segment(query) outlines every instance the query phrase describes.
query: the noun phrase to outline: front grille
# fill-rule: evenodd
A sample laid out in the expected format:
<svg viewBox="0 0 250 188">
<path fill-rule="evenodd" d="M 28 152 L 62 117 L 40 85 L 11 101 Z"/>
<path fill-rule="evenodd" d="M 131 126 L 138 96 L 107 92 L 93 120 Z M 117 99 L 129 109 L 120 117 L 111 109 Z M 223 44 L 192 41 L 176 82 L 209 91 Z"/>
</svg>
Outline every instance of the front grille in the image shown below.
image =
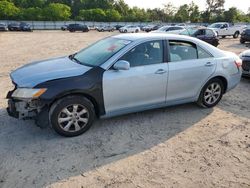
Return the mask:
<svg viewBox="0 0 250 188">
<path fill-rule="evenodd" d="M 243 60 L 242 65 L 242 69 L 246 71 L 249 71 L 250 69 L 250 61 L 247 61 Z"/>
</svg>

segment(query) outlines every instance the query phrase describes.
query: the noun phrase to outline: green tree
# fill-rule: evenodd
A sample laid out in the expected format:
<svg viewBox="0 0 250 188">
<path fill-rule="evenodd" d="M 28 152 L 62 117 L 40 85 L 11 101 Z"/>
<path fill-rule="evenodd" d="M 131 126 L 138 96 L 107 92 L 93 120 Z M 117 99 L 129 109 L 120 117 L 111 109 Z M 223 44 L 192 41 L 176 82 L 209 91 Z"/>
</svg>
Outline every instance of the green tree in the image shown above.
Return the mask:
<svg viewBox="0 0 250 188">
<path fill-rule="evenodd" d="M 29 7 L 31 8 L 23 9 L 20 14 L 21 19 L 26 20 L 43 20 L 43 10 L 41 8 L 37 7 Z"/>
<path fill-rule="evenodd" d="M 197 5 L 192 1 L 189 6 L 189 15 L 190 19 L 188 19 L 192 22 L 198 22 L 200 21 L 200 17 L 201 17 L 198 5 Z"/>
<path fill-rule="evenodd" d="M 0 20 L 9 19 L 16 19 L 20 12 L 20 9 L 14 5 L 15 4 L 6 0 L 1 0 L 0 3 Z"/>
<path fill-rule="evenodd" d="M 189 19 L 189 6 L 187 4 L 183 4 L 185 5 L 180 6 L 175 15 L 175 21 L 180 22 L 184 22 L 189 21 L 190 17 Z"/>
<path fill-rule="evenodd" d="M 87 21 L 106 21 L 106 12 L 105 14 L 104 10 L 97 8 L 98 9 L 80 10 L 79 15 L 77 19 Z"/>
<path fill-rule="evenodd" d="M 120 21 L 121 17 L 120 13 L 116 10 L 112 9 L 109 9 L 105 11 L 106 17 L 106 19 L 108 22 L 113 21 Z"/>
<path fill-rule="evenodd" d="M 225 5 L 225 0 L 206 0 L 207 6 L 206 14 L 204 14 L 208 16 L 204 19 L 206 19 L 205 21 L 209 22 L 213 19 L 211 17 L 213 16 L 214 17 L 213 20 L 218 16 L 218 18 L 222 16 L 220 15 L 223 11 L 224 3 Z"/>
<path fill-rule="evenodd" d="M 71 8 L 68 6 L 64 4 L 56 3 L 52 3 L 43 9 L 43 18 L 46 20 L 52 21 L 69 20 L 69 19 L 71 15 Z"/>
</svg>

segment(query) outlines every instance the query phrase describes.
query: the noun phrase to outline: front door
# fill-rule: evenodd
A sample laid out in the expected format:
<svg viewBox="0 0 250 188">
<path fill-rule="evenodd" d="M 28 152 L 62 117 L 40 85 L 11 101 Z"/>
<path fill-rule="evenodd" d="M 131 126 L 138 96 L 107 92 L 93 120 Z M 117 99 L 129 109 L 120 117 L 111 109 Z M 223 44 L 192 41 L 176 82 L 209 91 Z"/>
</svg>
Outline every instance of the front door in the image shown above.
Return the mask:
<svg viewBox="0 0 250 188">
<path fill-rule="evenodd" d="M 134 48 L 125 54 L 120 60 L 127 60 L 130 64 L 130 70 L 116 70 L 112 68 L 108 70 L 104 73 L 103 80 L 103 91 L 105 108 L 107 116 L 114 114 L 119 114 L 131 112 L 146 109 L 152 105 L 164 104 L 166 101 L 166 91 L 168 75 L 168 64 L 164 63 L 163 52 L 163 41 L 155 41 L 145 42 L 138 45 Z"/>
</svg>

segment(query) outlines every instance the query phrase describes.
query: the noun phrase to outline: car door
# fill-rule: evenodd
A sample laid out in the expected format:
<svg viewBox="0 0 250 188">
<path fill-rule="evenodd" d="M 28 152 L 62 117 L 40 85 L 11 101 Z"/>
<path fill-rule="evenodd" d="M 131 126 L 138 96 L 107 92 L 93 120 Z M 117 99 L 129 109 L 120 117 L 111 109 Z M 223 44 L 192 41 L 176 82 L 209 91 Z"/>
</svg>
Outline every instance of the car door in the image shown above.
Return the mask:
<svg viewBox="0 0 250 188">
<path fill-rule="evenodd" d="M 103 81 L 103 92 L 105 108 L 107 116 L 114 114 L 121 114 L 124 112 L 128 113 L 129 112 L 137 111 L 149 108 L 155 105 L 165 104 L 166 100 L 166 91 L 168 75 L 168 64 L 164 62 L 164 57 L 163 50 L 164 46 L 163 41 L 159 40 L 155 40 L 141 43 L 122 56 L 119 60 L 124 60 L 130 63 L 130 70 L 116 70 L 112 68 L 104 72 Z"/>
<path fill-rule="evenodd" d="M 214 73 L 216 66 L 216 62 L 213 58 L 213 56 L 204 49 L 200 48 L 200 47 L 193 43 L 188 41 L 170 40 L 169 43 L 169 64 L 168 62 L 169 68 L 169 76 L 167 90 L 167 103 L 172 101 L 185 100 L 191 99 L 197 96 L 201 88 L 210 76 Z"/>
</svg>

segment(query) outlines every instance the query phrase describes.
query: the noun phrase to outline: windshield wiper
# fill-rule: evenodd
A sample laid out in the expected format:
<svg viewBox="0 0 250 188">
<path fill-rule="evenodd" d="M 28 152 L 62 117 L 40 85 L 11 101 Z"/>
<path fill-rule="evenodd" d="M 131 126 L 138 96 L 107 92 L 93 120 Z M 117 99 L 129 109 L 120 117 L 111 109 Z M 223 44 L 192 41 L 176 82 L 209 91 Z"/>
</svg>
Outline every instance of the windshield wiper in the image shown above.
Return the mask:
<svg viewBox="0 0 250 188">
<path fill-rule="evenodd" d="M 77 53 L 71 55 L 69 55 L 69 59 L 70 59 L 79 64 L 81 64 L 81 63 L 78 59 L 74 57 Z"/>
</svg>

